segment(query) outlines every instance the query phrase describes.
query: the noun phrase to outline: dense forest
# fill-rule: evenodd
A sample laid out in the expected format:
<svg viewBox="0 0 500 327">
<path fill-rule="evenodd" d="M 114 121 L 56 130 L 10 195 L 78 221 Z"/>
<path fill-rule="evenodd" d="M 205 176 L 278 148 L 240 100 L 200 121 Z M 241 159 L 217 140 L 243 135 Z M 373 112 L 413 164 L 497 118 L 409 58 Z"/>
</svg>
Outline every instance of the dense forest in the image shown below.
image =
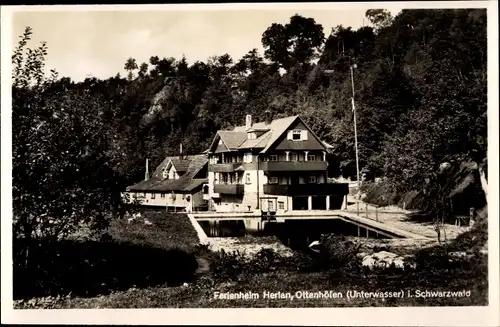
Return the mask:
<svg viewBox="0 0 500 327">
<path fill-rule="evenodd" d="M 143 177 L 145 157 L 155 166 L 166 156 L 178 154 L 181 142 L 185 152 L 197 153 L 207 148 L 217 130 L 243 124 L 245 114 L 251 114 L 258 120 L 267 109 L 276 118 L 299 113 L 320 137 L 334 146 L 334 168 L 346 177 L 356 177 L 353 125 L 351 71 L 352 67 L 356 103 L 360 164 L 386 180 L 396 192 L 419 191 L 443 161 L 471 160 L 481 162 L 487 154 L 487 105 L 486 10 L 403 10 L 394 18 L 385 10 L 369 10 L 365 13 L 371 25 L 357 29 L 341 26 L 332 27 L 330 35 L 324 35 L 324 28 L 312 18 L 294 15 L 287 24 L 272 24 L 262 34 L 263 54 L 252 48 L 239 61 L 224 53 L 190 65 L 184 58 L 172 58 L 165 54 L 152 54 L 149 62 L 139 63 L 132 57 L 123 64 L 128 76 L 117 75 L 106 79 L 88 78 L 82 82 L 75 82 L 52 71 L 52 76 L 46 78 L 44 61 L 51 44 L 30 48 L 29 42 L 32 31 L 28 26 L 13 54 L 13 109 L 12 113 L 14 227 L 16 234 L 60 237 L 86 224 L 96 229 L 108 220 L 108 213 L 119 204 L 119 192 Z"/>
</svg>

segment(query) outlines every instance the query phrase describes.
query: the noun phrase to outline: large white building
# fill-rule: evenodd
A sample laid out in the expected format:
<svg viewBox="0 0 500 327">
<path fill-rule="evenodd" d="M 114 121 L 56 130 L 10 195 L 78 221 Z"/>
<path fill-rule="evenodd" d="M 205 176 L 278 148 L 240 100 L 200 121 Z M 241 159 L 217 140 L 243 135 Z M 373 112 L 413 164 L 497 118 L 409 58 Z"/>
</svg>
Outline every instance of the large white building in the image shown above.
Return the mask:
<svg viewBox="0 0 500 327">
<path fill-rule="evenodd" d="M 348 184 L 327 183 L 327 151 L 332 147 L 321 141 L 298 115 L 265 122 L 253 123 L 251 115 L 247 115 L 245 125 L 226 131 L 222 130 L 217 132 L 208 151 L 208 161 L 209 208 L 219 212 L 238 212 L 258 210 L 276 212 L 284 212 L 292 210 L 321 210 L 340 209 L 348 193 Z"/>
</svg>

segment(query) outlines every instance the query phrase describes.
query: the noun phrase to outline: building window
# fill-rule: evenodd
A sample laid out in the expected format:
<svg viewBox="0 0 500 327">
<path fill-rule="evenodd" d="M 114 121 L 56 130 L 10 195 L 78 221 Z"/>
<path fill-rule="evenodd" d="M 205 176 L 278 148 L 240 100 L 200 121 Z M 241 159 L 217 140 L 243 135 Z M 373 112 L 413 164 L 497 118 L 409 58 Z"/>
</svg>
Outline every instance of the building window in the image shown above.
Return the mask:
<svg viewBox="0 0 500 327">
<path fill-rule="evenodd" d="M 274 205 L 274 201 L 270 200 L 268 200 L 268 211 L 273 211 L 275 210 Z"/>
<path fill-rule="evenodd" d="M 296 130 L 292 131 L 292 140 L 297 141 L 301 140 L 301 136 L 302 134 L 300 130 Z"/>
<path fill-rule="evenodd" d="M 298 154 L 296 153 L 291 153 L 290 156 L 290 160 L 293 161 L 298 161 Z"/>
<path fill-rule="evenodd" d="M 277 184 L 278 182 L 278 177 L 269 177 L 269 184 Z"/>
<path fill-rule="evenodd" d="M 279 201 L 278 204 L 278 209 L 283 210 L 284 210 L 284 202 L 283 201 Z"/>
<path fill-rule="evenodd" d="M 251 180 L 250 173 L 247 173 L 246 176 L 246 183 L 249 184 L 251 183 Z"/>
<path fill-rule="evenodd" d="M 161 193 L 161 198 L 165 198 L 165 193 Z"/>
<path fill-rule="evenodd" d="M 143 192 L 143 197 L 146 198 L 147 194 L 146 192 Z"/>
<path fill-rule="evenodd" d="M 309 162 L 310 161 L 315 161 L 316 160 L 316 156 L 314 155 L 309 155 L 307 157 Z"/>
<path fill-rule="evenodd" d="M 317 177 L 313 175 L 311 176 L 309 176 L 308 179 L 308 183 L 317 183 Z"/>
<path fill-rule="evenodd" d="M 275 154 L 271 154 L 269 157 L 269 161 L 278 161 L 278 156 Z"/>
<path fill-rule="evenodd" d="M 186 199 L 185 198 L 185 194 L 182 194 L 181 197 L 182 200 Z"/>
<path fill-rule="evenodd" d="M 155 199 L 156 194 L 154 193 L 151 194 L 151 199 Z"/>
</svg>

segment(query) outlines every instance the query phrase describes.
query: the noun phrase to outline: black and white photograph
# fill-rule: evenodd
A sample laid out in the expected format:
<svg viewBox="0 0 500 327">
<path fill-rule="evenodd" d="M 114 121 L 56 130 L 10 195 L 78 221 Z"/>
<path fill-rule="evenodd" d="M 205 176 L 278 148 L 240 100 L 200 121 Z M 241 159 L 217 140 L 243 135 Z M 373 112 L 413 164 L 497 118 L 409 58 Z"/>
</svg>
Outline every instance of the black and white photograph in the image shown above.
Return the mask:
<svg viewBox="0 0 500 327">
<path fill-rule="evenodd" d="M 163 5 L 45 6 L 2 6 L 2 109 L 1 116 L 2 166 L 2 322 L 41 322 L 65 313 L 65 322 L 100 322 L 150 323 L 154 314 L 160 323 L 235 324 L 351 324 L 487 326 L 500 325 L 498 310 L 498 3 L 490 1 L 412 2 Z M 153 313 L 141 309 L 171 309 Z M 331 311 L 302 311 L 320 307 Z"/>
</svg>

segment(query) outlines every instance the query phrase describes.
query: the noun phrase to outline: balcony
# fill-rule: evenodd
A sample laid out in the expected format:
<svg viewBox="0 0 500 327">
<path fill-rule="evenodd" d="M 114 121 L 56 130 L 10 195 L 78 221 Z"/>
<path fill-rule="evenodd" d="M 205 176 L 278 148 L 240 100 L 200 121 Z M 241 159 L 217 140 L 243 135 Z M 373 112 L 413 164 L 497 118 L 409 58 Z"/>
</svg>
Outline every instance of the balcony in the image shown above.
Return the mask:
<svg viewBox="0 0 500 327">
<path fill-rule="evenodd" d="M 214 193 L 240 195 L 244 193 L 244 185 L 242 184 L 214 184 Z"/>
<path fill-rule="evenodd" d="M 259 163 L 260 170 L 268 171 L 325 171 L 327 168 L 327 161 L 268 161 Z"/>
<path fill-rule="evenodd" d="M 286 195 L 290 196 L 313 195 L 345 195 L 349 193 L 349 188 L 347 183 L 323 183 L 321 184 L 300 184 L 290 185 L 268 184 L 263 184 L 263 189 L 265 194 L 274 195 Z"/>
<path fill-rule="evenodd" d="M 218 164 L 209 164 L 208 166 L 208 170 L 212 172 L 220 172 L 225 173 L 234 172 L 236 168 L 242 165 L 242 163 L 220 163 Z"/>
</svg>

